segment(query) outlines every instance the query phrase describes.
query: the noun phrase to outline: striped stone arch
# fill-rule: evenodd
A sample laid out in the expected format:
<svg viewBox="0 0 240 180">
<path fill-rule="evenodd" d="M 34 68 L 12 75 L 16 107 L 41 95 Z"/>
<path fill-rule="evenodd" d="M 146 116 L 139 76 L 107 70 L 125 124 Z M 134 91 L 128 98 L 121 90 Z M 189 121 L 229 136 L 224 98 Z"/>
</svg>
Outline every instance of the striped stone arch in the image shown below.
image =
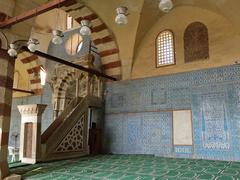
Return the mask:
<svg viewBox="0 0 240 180">
<path fill-rule="evenodd" d="M 58 77 L 56 84 L 54 84 L 54 96 L 55 98 L 59 97 L 63 97 L 64 96 L 66 91 L 68 87 L 71 82 L 76 80 L 78 77 L 76 75 L 76 71 L 72 68 L 68 68 L 70 69 L 66 69 L 66 70 L 62 76 L 63 77 Z"/>
<path fill-rule="evenodd" d="M 36 94 L 34 95 L 38 95 L 42 94 L 43 86 L 42 88 L 40 76 L 40 71 L 41 67 L 43 67 L 40 61 L 38 56 L 34 55 L 31 54 L 27 52 L 22 52 L 24 53 L 21 53 L 20 57 L 24 57 L 19 60 L 27 67 L 27 72 L 29 76 L 30 80 L 30 89 Z"/>
<path fill-rule="evenodd" d="M 108 28 L 104 22 L 100 19 L 96 13 L 95 13 L 90 9 L 84 5 L 80 3 L 75 4 L 67 7 L 61 8 L 65 11 L 79 23 L 80 23 L 82 19 L 86 19 L 91 21 L 92 29 L 92 34 L 91 36 L 94 43 L 98 49 L 99 54 L 101 57 L 103 68 L 104 73 L 110 76 L 116 77 L 119 81 L 122 77 L 121 66 L 121 61 L 119 55 L 119 49 L 117 45 L 116 41 L 113 35 Z"/>
<path fill-rule="evenodd" d="M 66 68 L 68 69 L 65 69 L 64 73 L 61 74 L 61 76 L 56 78 L 55 82 L 53 82 L 53 89 L 54 95 L 53 93 L 54 115 L 54 119 L 59 116 L 60 113 L 64 110 L 65 98 L 67 89 L 69 86 L 71 82 L 76 81 L 80 75 L 78 74 L 80 73 L 76 73 L 75 69 L 71 68 Z M 84 73 L 83 71 L 82 73 Z"/>
</svg>

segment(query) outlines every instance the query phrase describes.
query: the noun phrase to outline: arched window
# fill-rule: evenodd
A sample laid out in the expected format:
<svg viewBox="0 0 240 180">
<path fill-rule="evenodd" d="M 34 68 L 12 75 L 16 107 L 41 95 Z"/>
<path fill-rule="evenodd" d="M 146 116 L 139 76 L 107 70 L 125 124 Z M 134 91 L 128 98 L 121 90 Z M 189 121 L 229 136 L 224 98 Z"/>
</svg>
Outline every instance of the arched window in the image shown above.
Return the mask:
<svg viewBox="0 0 240 180">
<path fill-rule="evenodd" d="M 192 62 L 198 60 L 206 59 L 209 58 L 209 51 L 208 34 L 208 30 L 206 26 L 200 22 L 192 22 L 186 29 L 184 35 L 184 48 L 185 62 Z"/>
<path fill-rule="evenodd" d="M 174 36 L 171 30 L 165 30 L 161 32 L 160 33 L 157 37 L 156 42 L 156 56 L 157 58 L 156 63 L 157 67 L 158 67 L 175 64 L 175 60 L 174 45 Z"/>
</svg>

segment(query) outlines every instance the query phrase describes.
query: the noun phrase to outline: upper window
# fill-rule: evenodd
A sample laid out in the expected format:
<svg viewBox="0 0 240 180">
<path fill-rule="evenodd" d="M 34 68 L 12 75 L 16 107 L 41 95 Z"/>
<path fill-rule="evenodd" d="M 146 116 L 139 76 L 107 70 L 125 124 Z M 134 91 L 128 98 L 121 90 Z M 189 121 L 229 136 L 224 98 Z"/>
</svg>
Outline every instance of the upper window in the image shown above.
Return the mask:
<svg viewBox="0 0 240 180">
<path fill-rule="evenodd" d="M 205 59 L 209 58 L 209 50 L 208 35 L 208 31 L 207 27 L 203 24 L 199 22 L 192 22 L 186 29 L 184 35 L 184 50 L 185 62 L 191 62 L 203 59 Z"/>
<path fill-rule="evenodd" d="M 79 27 L 79 23 L 72 17 L 67 14 L 66 19 L 66 30 L 68 30 L 74 28 Z"/>
<path fill-rule="evenodd" d="M 158 36 L 156 41 L 157 51 L 156 53 L 157 57 L 157 67 L 165 66 L 168 65 L 175 64 L 174 44 L 174 37 L 173 33 L 169 30 L 163 30 Z"/>
<path fill-rule="evenodd" d="M 66 28 L 67 30 L 73 28 L 73 18 L 71 16 L 67 15 L 67 27 Z"/>
</svg>

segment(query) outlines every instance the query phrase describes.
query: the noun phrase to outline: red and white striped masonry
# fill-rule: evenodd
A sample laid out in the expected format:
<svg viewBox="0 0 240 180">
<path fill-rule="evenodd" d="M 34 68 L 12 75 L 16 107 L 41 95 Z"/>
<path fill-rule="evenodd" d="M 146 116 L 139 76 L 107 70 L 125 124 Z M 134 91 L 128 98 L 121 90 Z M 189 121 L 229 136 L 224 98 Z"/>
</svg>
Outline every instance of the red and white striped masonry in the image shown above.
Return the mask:
<svg viewBox="0 0 240 180">
<path fill-rule="evenodd" d="M 8 162 L 7 161 L 8 145 L 8 141 L 10 125 L 11 108 L 12 100 L 12 89 L 13 85 L 14 69 L 15 60 L 12 58 L 8 56 L 7 50 L 0 48 L 0 64 L 1 62 L 0 71 L 0 179 L 1 179 L 9 174 Z"/>
<path fill-rule="evenodd" d="M 117 79 L 121 80 L 121 61 L 119 55 L 119 49 L 113 35 L 107 27 L 105 23 L 100 19 L 96 13 L 95 13 L 90 9 L 84 5 L 80 3 L 75 3 L 77 4 L 71 5 L 72 6 L 61 8 L 64 10 L 78 22 L 79 22 L 79 24 L 82 19 L 87 19 L 91 21 L 92 29 L 92 33 L 91 38 L 92 36 L 93 41 L 98 49 L 102 61 L 104 73 L 110 76 L 116 77 Z"/>
</svg>

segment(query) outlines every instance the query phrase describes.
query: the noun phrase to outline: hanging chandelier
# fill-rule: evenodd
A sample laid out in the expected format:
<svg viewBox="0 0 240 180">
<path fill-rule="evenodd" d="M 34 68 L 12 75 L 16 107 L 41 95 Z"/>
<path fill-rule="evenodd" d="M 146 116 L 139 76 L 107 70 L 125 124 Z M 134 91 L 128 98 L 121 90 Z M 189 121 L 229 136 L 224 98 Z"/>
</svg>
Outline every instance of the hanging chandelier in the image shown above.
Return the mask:
<svg viewBox="0 0 240 180">
<path fill-rule="evenodd" d="M 90 22 L 89 20 L 81 20 L 81 25 L 79 31 L 82 36 L 90 36 L 91 35 Z"/>
<path fill-rule="evenodd" d="M 128 22 L 127 14 L 128 8 L 123 6 L 121 6 L 116 9 L 117 14 L 115 20 L 116 23 L 120 25 L 126 25 Z"/>
<path fill-rule="evenodd" d="M 173 4 L 172 0 L 160 0 L 159 5 L 159 9 L 164 12 L 167 13 L 173 8 Z"/>
<path fill-rule="evenodd" d="M 63 38 L 64 36 L 62 31 L 58 30 L 53 30 L 52 33 L 53 34 L 52 43 L 56 45 L 59 45 L 63 43 Z"/>
<path fill-rule="evenodd" d="M 27 41 L 28 40 L 18 40 L 13 42 L 8 46 L 10 47 L 8 51 L 9 56 L 14 57 L 16 57 L 18 53 L 18 52 L 23 46 L 27 46 L 27 48 L 28 48 L 30 52 L 34 52 L 38 49 L 39 45 L 39 41 L 36 39 L 32 38 Z"/>
<path fill-rule="evenodd" d="M 14 57 L 16 57 L 18 53 L 17 54 L 17 49 L 18 49 L 17 45 L 16 45 L 12 43 L 11 42 L 10 47 L 8 51 L 9 56 Z"/>
<path fill-rule="evenodd" d="M 28 48 L 31 52 L 35 52 L 38 48 L 39 44 L 39 41 L 37 39 L 31 38 L 30 40 L 29 38 L 28 44 L 27 42 Z"/>
</svg>

